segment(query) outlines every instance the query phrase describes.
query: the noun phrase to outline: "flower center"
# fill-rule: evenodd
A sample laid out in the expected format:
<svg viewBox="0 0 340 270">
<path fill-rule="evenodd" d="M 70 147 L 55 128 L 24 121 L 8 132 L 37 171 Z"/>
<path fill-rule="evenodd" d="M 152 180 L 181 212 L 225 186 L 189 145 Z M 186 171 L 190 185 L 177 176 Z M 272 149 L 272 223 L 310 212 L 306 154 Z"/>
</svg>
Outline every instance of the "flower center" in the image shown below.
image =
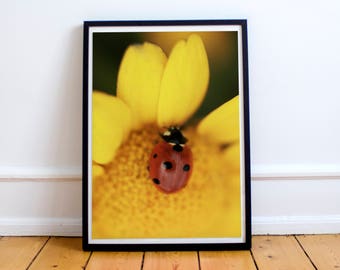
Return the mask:
<svg viewBox="0 0 340 270">
<path fill-rule="evenodd" d="M 175 193 L 167 194 L 158 190 L 149 178 L 149 173 L 147 169 L 149 159 L 155 145 L 162 140 L 156 127 L 150 126 L 137 131 L 131 132 L 130 136 L 117 152 L 116 156 L 112 162 L 104 167 L 106 173 L 93 179 L 92 198 L 93 205 L 92 212 L 93 228 L 93 238 L 130 238 L 195 237 L 217 237 L 235 235 L 240 234 L 240 199 L 239 174 L 234 174 L 220 156 L 222 151 L 219 146 L 207 143 L 192 130 L 186 130 L 185 135 L 188 139 L 188 145 L 193 153 L 193 171 L 187 186 Z"/>
</svg>

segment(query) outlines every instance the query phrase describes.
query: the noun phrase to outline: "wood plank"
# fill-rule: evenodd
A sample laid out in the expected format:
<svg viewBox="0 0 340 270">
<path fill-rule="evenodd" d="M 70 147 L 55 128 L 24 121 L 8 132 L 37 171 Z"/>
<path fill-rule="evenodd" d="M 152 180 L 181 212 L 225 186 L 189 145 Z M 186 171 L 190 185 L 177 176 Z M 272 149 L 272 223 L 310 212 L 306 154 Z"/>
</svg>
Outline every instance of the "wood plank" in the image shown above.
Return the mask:
<svg viewBox="0 0 340 270">
<path fill-rule="evenodd" d="M 54 269 L 63 270 L 84 269 L 89 257 L 90 253 L 82 251 L 82 242 L 81 238 L 72 238 L 56 237 L 52 237 L 48 242 L 35 260 L 32 264 L 29 270 L 39 270 Z"/>
<path fill-rule="evenodd" d="M 15 270 L 26 269 L 29 265 L 33 259 L 47 241 L 49 237 L 4 237 L 0 239 L 0 269 Z"/>
<path fill-rule="evenodd" d="M 143 252 L 93 252 L 87 267 L 86 266 L 86 270 L 136 270 L 140 270 L 141 268 L 143 257 Z"/>
<path fill-rule="evenodd" d="M 318 270 L 331 269 L 340 269 L 340 235 L 308 235 L 306 236 L 297 236 L 298 241 L 299 241 L 310 258 Z"/>
<path fill-rule="evenodd" d="M 160 269 L 165 270 L 198 270 L 199 268 L 198 260 L 198 256 L 197 252 L 146 252 L 144 260 L 143 270 L 158 270 Z"/>
<path fill-rule="evenodd" d="M 294 237 L 295 236 L 256 236 L 252 238 L 252 243 L 253 247 L 252 250 L 254 258 L 259 269 L 264 270 L 268 269 L 271 270 L 273 269 L 278 270 L 300 270 L 305 269 L 303 270 L 315 269 Z"/>
<path fill-rule="evenodd" d="M 220 251 L 216 252 L 204 251 L 199 253 L 201 270 L 214 270 L 218 269 L 239 270 L 256 270 L 255 264 L 249 251 Z"/>
</svg>

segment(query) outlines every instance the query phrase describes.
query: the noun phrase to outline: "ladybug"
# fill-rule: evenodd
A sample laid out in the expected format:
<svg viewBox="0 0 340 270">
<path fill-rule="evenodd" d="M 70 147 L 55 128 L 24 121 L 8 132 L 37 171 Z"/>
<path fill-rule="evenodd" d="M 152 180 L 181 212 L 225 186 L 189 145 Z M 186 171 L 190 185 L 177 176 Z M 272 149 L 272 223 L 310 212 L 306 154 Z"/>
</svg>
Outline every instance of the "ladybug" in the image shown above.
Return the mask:
<svg viewBox="0 0 340 270">
<path fill-rule="evenodd" d="M 149 160 L 149 164 L 148 168 L 150 177 L 154 185 L 161 191 L 165 193 L 174 193 L 180 190 L 186 186 L 191 175 L 193 167 L 193 161 L 192 152 L 186 144 L 187 140 L 182 134 L 178 127 L 171 127 L 164 132 L 164 133 L 160 135 L 163 140 L 156 145 L 152 151 Z"/>
</svg>

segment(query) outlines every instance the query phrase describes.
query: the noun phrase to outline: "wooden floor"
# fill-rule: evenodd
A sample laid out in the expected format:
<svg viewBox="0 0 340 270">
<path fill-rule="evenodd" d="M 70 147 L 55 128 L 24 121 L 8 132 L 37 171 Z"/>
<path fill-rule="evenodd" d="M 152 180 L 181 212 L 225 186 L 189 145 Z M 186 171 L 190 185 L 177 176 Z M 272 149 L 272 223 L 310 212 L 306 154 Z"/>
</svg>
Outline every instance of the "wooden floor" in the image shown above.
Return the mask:
<svg viewBox="0 0 340 270">
<path fill-rule="evenodd" d="M 149 270 L 154 269 L 168 270 L 195 269 L 199 270 L 242 269 L 250 270 L 261 269 L 278 270 L 282 269 L 289 270 L 317 269 L 321 270 L 340 269 L 340 235 L 304 235 L 300 236 L 253 236 L 251 251 L 197 252 L 83 252 L 81 246 L 81 238 L 49 237 L 0 237 L 0 270 L 16 270 L 27 269 L 31 270 L 62 269 L 70 270 L 77 269 L 95 270 L 124 269 L 132 270 L 137 269 Z"/>
</svg>

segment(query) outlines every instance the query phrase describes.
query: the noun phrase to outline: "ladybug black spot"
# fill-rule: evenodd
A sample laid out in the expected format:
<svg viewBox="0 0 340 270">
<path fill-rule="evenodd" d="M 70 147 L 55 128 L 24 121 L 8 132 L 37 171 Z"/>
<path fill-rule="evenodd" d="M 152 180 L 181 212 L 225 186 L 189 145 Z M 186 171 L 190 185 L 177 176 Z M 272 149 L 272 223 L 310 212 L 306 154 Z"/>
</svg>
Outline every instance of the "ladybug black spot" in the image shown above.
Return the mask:
<svg viewBox="0 0 340 270">
<path fill-rule="evenodd" d="M 173 150 L 177 151 L 175 152 L 179 152 L 183 151 L 183 147 L 181 145 L 177 144 L 176 143 L 173 147 Z"/>
<path fill-rule="evenodd" d="M 183 171 L 189 171 L 190 169 L 190 165 L 189 164 L 185 164 L 183 167 Z"/>
<path fill-rule="evenodd" d="M 160 183 L 160 180 L 156 178 L 153 178 L 152 181 L 157 185 L 161 184 Z"/>
<path fill-rule="evenodd" d="M 173 166 L 171 162 L 170 161 L 167 161 L 163 162 L 163 164 L 167 170 L 171 169 Z"/>
<path fill-rule="evenodd" d="M 156 157 L 158 156 L 156 152 L 153 156 L 153 158 L 158 158 Z"/>
</svg>

